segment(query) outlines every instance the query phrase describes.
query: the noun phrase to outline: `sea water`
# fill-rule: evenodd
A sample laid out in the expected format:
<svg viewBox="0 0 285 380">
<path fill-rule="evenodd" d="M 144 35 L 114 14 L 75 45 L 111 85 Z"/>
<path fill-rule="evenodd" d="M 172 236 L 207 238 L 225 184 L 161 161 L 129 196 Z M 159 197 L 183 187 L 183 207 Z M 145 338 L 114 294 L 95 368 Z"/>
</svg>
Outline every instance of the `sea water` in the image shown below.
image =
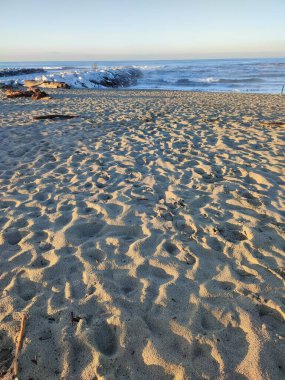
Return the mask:
<svg viewBox="0 0 285 380">
<path fill-rule="evenodd" d="M 63 81 L 75 88 L 106 88 L 106 82 L 99 82 L 104 78 L 112 78 L 116 77 L 123 79 L 117 81 L 114 86 L 119 88 L 146 89 L 177 90 L 202 91 L 218 91 L 262 93 L 280 93 L 285 81 L 285 59 L 270 58 L 266 59 L 232 59 L 190 60 L 134 61 L 87 61 L 17 62 L 0 62 L 0 83 L 22 83 L 26 79 L 50 80 Z M 23 69 L 35 69 L 28 73 L 22 71 Z M 130 67 L 133 72 L 130 77 Z M 109 87 L 113 87 L 112 80 Z M 124 77 L 130 80 L 124 81 Z"/>
</svg>

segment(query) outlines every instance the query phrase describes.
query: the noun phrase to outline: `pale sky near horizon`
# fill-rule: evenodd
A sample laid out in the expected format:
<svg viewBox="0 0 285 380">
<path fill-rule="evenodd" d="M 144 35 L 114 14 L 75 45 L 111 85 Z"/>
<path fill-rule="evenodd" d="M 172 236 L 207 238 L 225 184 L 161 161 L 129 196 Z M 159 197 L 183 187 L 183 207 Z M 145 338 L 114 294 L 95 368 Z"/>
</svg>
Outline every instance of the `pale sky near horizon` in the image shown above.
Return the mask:
<svg viewBox="0 0 285 380">
<path fill-rule="evenodd" d="M 34 0 L 0 0 L 0 61 L 31 60 L 86 60 L 171 59 L 257 57 L 285 57 L 285 0 L 133 0 L 50 0 L 46 1 Z"/>
</svg>

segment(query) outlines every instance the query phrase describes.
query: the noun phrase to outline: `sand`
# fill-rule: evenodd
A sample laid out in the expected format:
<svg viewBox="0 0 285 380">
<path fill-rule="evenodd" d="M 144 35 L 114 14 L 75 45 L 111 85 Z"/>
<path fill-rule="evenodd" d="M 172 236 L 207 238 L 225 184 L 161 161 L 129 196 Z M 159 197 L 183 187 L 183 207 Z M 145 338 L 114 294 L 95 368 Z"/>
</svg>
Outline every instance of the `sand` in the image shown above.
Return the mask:
<svg viewBox="0 0 285 380">
<path fill-rule="evenodd" d="M 66 379 L 70 380 L 121 379 L 177 379 L 276 380 L 285 379 L 284 214 L 284 168 L 285 96 L 270 95 L 137 91 L 50 90 L 53 100 L 36 102 L 29 99 L 0 99 L 0 359 L 1 379 L 10 379 L 12 359 L 23 313 L 29 313 L 20 356 L 20 379 Z M 34 120 L 33 116 L 58 113 L 78 115 L 70 120 Z"/>
</svg>

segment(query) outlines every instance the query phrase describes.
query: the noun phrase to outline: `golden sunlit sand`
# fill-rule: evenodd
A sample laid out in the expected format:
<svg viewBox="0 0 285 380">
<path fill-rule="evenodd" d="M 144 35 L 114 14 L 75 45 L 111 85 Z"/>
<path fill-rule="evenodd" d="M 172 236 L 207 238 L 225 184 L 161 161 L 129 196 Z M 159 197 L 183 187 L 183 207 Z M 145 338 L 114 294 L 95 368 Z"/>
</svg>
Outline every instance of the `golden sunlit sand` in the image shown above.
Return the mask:
<svg viewBox="0 0 285 380">
<path fill-rule="evenodd" d="M 244 94 L 136 91 L 49 90 L 52 100 L 35 102 L 29 99 L 6 99 L 0 96 L 0 379 L 10 379 L 22 315 L 28 314 L 19 361 L 19 379 L 83 380 L 106 379 L 171 379 L 280 380 L 285 378 L 284 218 L 285 212 L 284 194 L 285 96 Z M 35 120 L 34 116 L 62 114 L 79 116 L 72 119 Z"/>
</svg>

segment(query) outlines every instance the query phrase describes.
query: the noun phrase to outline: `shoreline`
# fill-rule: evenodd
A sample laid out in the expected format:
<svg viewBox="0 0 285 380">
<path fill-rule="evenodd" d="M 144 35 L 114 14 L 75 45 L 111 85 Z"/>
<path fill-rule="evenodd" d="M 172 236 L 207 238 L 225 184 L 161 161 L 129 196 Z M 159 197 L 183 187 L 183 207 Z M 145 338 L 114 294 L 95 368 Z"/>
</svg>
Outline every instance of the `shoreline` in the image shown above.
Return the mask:
<svg viewBox="0 0 285 380">
<path fill-rule="evenodd" d="M 265 96 L 263 95 L 274 96 L 280 96 L 285 98 L 285 91 L 281 95 L 282 85 L 280 88 L 280 92 L 273 93 L 271 92 L 262 92 L 240 91 L 234 91 L 236 90 L 231 91 L 227 90 L 222 91 L 202 90 L 172 89 L 168 89 L 156 88 L 158 89 L 150 88 L 142 88 L 122 87 L 118 88 L 114 87 L 114 88 L 110 87 L 102 88 L 73 88 L 67 89 L 73 91 L 102 92 L 106 91 L 107 92 L 161 92 L 186 93 L 216 94 L 247 95 L 258 95 Z M 28 88 L 23 85 L 15 84 L 17 85 L 12 84 L 11 88 L 19 89 Z M 60 89 L 59 88 L 59 92 L 56 92 L 56 95 L 61 95 L 61 92 L 68 91 L 65 89 Z M 48 91 L 57 91 L 58 89 L 54 88 L 48 88 Z M 3 83 L 2 87 L 10 86 Z M 0 94 L 2 89 L 0 83 Z"/>
</svg>

